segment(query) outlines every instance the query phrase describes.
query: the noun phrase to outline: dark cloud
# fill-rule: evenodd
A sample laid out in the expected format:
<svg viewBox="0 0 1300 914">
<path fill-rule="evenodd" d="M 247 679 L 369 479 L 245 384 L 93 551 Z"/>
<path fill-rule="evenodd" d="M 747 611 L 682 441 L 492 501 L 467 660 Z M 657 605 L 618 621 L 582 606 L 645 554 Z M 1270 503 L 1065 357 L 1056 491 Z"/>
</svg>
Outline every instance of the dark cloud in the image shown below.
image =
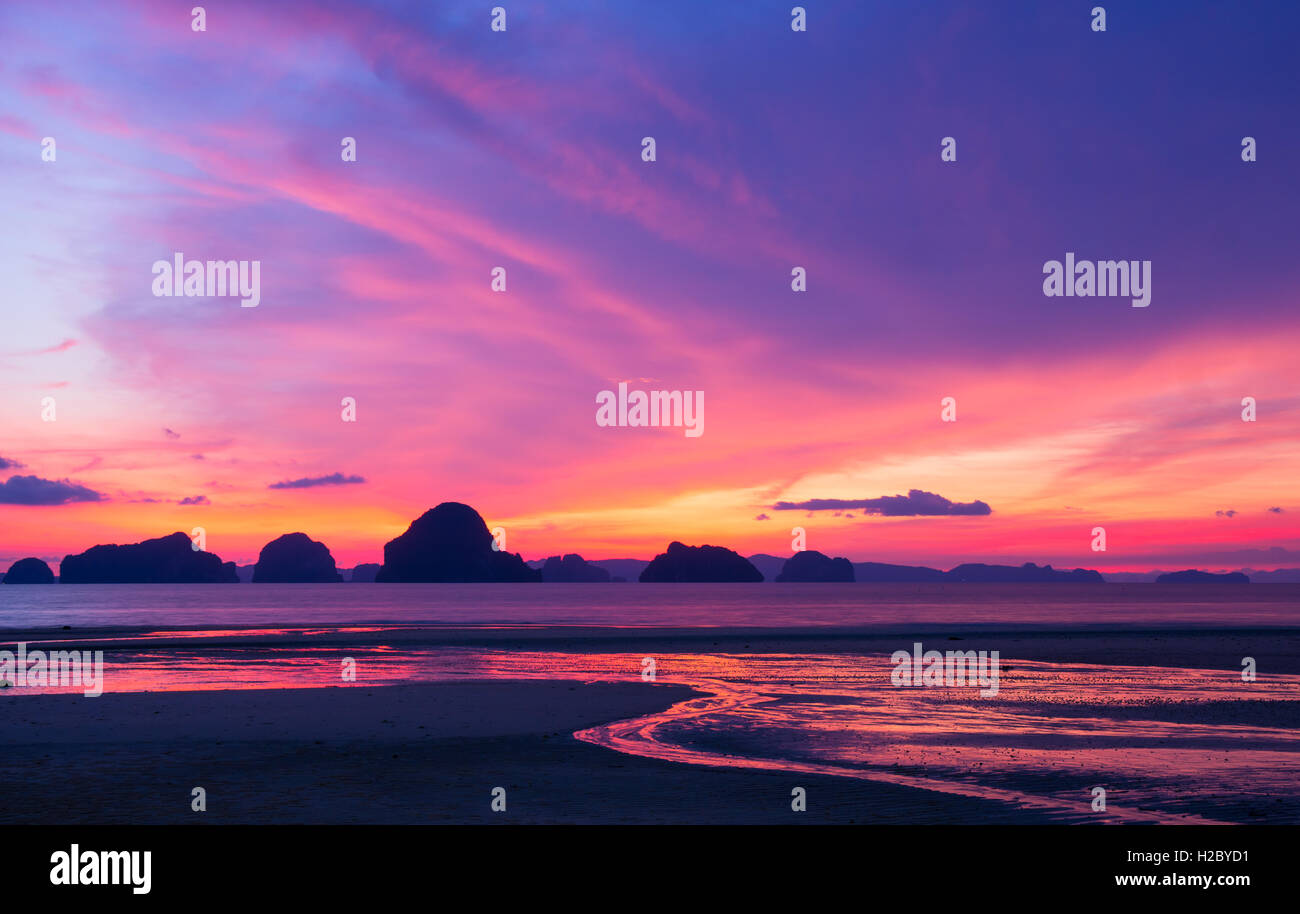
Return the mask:
<svg viewBox="0 0 1300 914">
<path fill-rule="evenodd" d="M 21 462 L 0 456 L 0 470 L 20 469 L 25 466 Z"/>
<path fill-rule="evenodd" d="M 187 506 L 198 505 L 210 505 L 211 503 L 205 494 L 183 498 L 178 501 L 179 505 Z"/>
<path fill-rule="evenodd" d="M 936 494 L 912 488 L 906 496 L 898 495 L 866 499 L 813 499 L 802 502 L 779 502 L 773 506 L 774 510 L 840 511 L 846 509 L 860 509 L 862 513 L 886 516 L 925 516 L 988 515 L 992 513 L 989 505 L 979 500 L 968 503 L 956 503 Z"/>
<path fill-rule="evenodd" d="M 326 476 L 288 480 L 270 484 L 267 488 L 274 489 L 292 489 L 351 484 L 360 484 L 366 481 L 363 477 L 355 475 L 346 476 L 338 472 Z"/>
<path fill-rule="evenodd" d="M 180 438 L 180 435 L 169 428 L 164 428 L 163 431 L 167 438 L 175 440 Z"/>
<path fill-rule="evenodd" d="M 1271 507 L 1267 509 L 1271 513 L 1279 514 L 1284 513 L 1284 509 L 1281 507 Z"/>
<path fill-rule="evenodd" d="M 1235 516 L 1238 512 L 1235 510 L 1230 509 L 1228 510 L 1219 510 L 1215 512 L 1215 516 L 1220 517 L 1226 517 L 1230 518 Z"/>
<path fill-rule="evenodd" d="M 75 502 L 95 502 L 104 500 L 104 496 L 100 493 L 67 480 L 48 480 L 33 476 L 14 476 L 0 485 L 0 504 L 39 506 L 60 505 Z"/>
<path fill-rule="evenodd" d="M 754 520 L 759 521 L 769 520 L 771 518 L 765 513 L 761 513 L 754 518 Z"/>
</svg>

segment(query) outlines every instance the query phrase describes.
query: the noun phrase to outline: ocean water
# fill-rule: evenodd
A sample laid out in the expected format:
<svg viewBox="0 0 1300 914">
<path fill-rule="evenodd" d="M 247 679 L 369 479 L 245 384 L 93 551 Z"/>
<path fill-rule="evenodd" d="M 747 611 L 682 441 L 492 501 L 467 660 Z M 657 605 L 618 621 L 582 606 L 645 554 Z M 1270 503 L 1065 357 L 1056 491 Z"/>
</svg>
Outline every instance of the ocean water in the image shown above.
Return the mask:
<svg viewBox="0 0 1300 914">
<path fill-rule="evenodd" d="M 917 584 L 631 584 L 522 584 L 504 585 L 356 584 L 106 585 L 0 586 L 0 630 L 133 628 L 205 626 L 254 627 L 283 625 L 376 623 L 659 626 L 672 627 L 750 626 L 759 627 L 845 626 L 906 631 L 922 626 L 1101 628 L 1117 626 L 1191 627 L 1300 626 L 1300 584 L 1197 587 L 1143 584 L 1049 585 Z"/>
</svg>

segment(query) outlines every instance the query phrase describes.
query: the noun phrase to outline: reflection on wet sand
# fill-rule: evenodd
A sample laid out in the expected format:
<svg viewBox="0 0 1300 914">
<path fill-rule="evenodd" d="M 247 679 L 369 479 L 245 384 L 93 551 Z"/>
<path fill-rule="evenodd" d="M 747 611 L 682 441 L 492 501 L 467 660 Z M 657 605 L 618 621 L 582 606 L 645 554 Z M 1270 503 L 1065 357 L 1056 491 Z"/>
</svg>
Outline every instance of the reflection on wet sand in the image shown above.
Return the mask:
<svg viewBox="0 0 1300 914">
<path fill-rule="evenodd" d="M 683 682 L 712 694 L 637 720 L 617 722 L 579 732 L 577 738 L 628 753 L 687 763 L 847 776 L 995 800 L 1055 814 L 1065 822 L 1156 822 L 1206 823 L 1250 820 L 1250 810 L 1286 802 L 1295 816 L 1300 768 L 1300 677 L 1275 677 L 1265 686 L 1220 672 L 1017 662 L 997 698 L 980 698 L 976 689 L 890 687 L 885 658 L 765 657 L 752 679 L 699 676 L 706 668 L 661 677 L 661 681 Z M 1104 813 L 1092 809 L 1093 787 L 1104 787 L 1109 799 Z M 674 660 L 705 658 L 665 658 L 659 669 L 674 669 Z M 812 679 L 799 671 L 817 669 Z"/>
<path fill-rule="evenodd" d="M 576 738 L 625 753 L 688 764 L 845 776 L 995 800 L 1053 815 L 1066 822 L 1300 822 L 1300 675 L 1271 675 L 1247 684 L 1235 671 L 1003 660 L 998 696 L 981 698 L 978 687 L 900 687 L 892 685 L 889 654 L 741 653 L 659 653 L 655 658 L 657 682 L 689 685 L 704 696 L 678 703 L 665 711 L 579 731 Z M 398 644 L 212 646 L 200 651 L 177 647 L 114 651 L 105 665 L 106 691 L 344 687 L 450 680 L 526 680 L 639 681 L 643 652 L 576 652 Z M 356 683 L 340 680 L 340 659 L 352 656 L 359 672 Z M 1106 790 L 1106 811 L 1092 810 L 1095 787 Z"/>
</svg>

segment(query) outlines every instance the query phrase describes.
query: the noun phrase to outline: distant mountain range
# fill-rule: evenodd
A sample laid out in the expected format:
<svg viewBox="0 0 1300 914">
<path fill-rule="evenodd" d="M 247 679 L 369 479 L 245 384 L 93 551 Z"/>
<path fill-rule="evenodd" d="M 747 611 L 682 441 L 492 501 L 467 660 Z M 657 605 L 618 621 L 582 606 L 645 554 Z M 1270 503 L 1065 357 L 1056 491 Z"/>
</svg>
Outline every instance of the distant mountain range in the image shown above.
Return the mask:
<svg viewBox="0 0 1300 914">
<path fill-rule="evenodd" d="M 1300 583 L 1300 568 L 1284 569 L 1278 569 L 1271 571 L 1261 571 L 1247 568 L 1239 570 L 1248 576 L 1253 583 Z"/>
<path fill-rule="evenodd" d="M 1237 572 L 1222 574 L 1216 574 L 1198 570 L 1187 570 L 1159 575 L 1155 583 L 1164 584 L 1250 584 L 1250 578 L 1244 574 Z"/>
<path fill-rule="evenodd" d="M 1249 568 L 1243 568 L 1234 570 L 1248 577 L 1252 583 L 1300 583 L 1300 568 L 1281 569 L 1266 571 Z M 1158 570 L 1145 572 L 1105 572 L 1105 579 L 1111 583 L 1148 583 L 1157 581 L 1161 576 L 1172 573 Z"/>
<path fill-rule="evenodd" d="M 327 583 L 347 581 L 389 583 L 432 582 L 558 583 L 683 582 L 894 582 L 1013 583 L 1020 582 L 1209 584 L 1300 583 L 1300 569 L 1244 570 L 1218 574 L 1198 570 L 1100 573 L 1089 569 L 1060 570 L 1027 562 L 1020 566 L 965 563 L 946 571 L 929 567 L 853 561 L 807 550 L 788 557 L 760 553 L 745 557 L 725 547 L 674 543 L 652 560 L 624 558 L 588 561 L 573 553 L 525 562 L 521 556 L 499 550 L 482 517 L 470 506 L 447 501 L 413 521 L 406 532 L 384 545 L 384 564 L 366 563 L 351 569 L 338 569 L 326 545 L 300 533 L 284 534 L 264 546 L 255 565 L 237 566 L 197 547 L 183 532 L 127 545 L 101 545 L 63 559 L 57 579 L 49 565 L 39 558 L 23 558 L 13 564 L 3 579 L 3 584 L 83 583 Z"/>
</svg>

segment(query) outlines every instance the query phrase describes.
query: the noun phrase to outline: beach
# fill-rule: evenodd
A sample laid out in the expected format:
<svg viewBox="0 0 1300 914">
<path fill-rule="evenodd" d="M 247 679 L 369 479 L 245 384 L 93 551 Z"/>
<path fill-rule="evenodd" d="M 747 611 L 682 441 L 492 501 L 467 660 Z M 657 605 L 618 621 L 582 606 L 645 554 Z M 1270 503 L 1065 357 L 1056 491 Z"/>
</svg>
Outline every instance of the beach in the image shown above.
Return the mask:
<svg viewBox="0 0 1300 914">
<path fill-rule="evenodd" d="M 0 695 L 0 821 L 18 823 L 51 808 L 67 823 L 312 823 L 981 824 L 1129 822 L 1300 822 L 1300 632 L 1283 628 L 972 631 L 973 626 L 905 633 L 854 627 L 732 628 L 370 624 L 341 627 L 8 632 L 34 646 L 106 651 L 105 694 L 89 699 L 72 690 Z M 975 688 L 901 689 L 891 685 L 889 656 L 917 639 L 929 647 L 1001 654 L 1000 693 L 981 698 Z M 1111 803 L 1103 814 L 1091 808 L 1091 790 L 1104 783 Z M 1259 681 L 1242 682 L 1241 657 L 1258 663 Z M 190 809 L 194 787 L 205 788 L 206 811 Z M 357 681 L 340 681 L 342 658 L 355 664 Z M 806 810 L 791 809 L 795 787 L 806 790 Z M 495 787 L 505 788 L 505 811 L 491 809 Z M 656 660 L 654 681 L 642 679 L 647 657 Z"/>
<path fill-rule="evenodd" d="M 661 709 L 692 694 L 685 688 L 650 684 L 591 684 L 531 681 L 421 684 L 412 686 L 122 694 L 88 700 L 65 694 L 0 701 L 0 724 L 7 735 L 0 767 L 0 821 L 14 825 L 57 810 L 58 821 L 69 824 L 345 824 L 696 823 L 700 824 L 941 823 L 957 817 L 1008 823 L 1048 820 L 988 802 L 846 779 L 694 767 L 619 754 L 574 740 L 576 729 Z M 806 813 L 792 813 L 789 794 L 796 782 L 812 796 Z M 198 785 L 206 789 L 207 811 L 191 811 L 191 790 Z M 506 811 L 491 812 L 491 789 L 506 787 Z"/>
</svg>

